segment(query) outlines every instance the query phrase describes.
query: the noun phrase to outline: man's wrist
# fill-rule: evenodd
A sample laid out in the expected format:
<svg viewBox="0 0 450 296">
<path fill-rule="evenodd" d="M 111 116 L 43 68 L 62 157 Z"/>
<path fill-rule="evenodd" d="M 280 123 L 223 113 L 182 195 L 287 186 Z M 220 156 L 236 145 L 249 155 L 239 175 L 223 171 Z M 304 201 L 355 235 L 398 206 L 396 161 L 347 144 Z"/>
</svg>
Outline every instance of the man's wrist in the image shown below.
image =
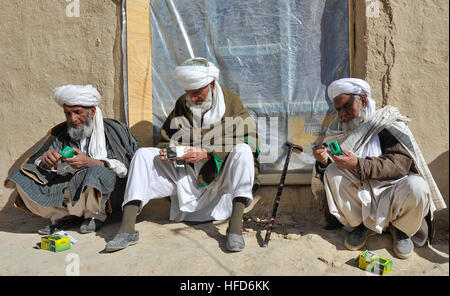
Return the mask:
<svg viewBox="0 0 450 296">
<path fill-rule="evenodd" d="M 89 158 L 88 162 L 87 163 L 87 167 L 98 166 L 103 166 L 107 167 L 107 166 L 104 161 L 95 159 L 96 158 Z"/>
<path fill-rule="evenodd" d="M 324 165 L 321 161 L 317 161 L 319 166 L 322 168 L 326 168 L 329 164 L 330 162 L 330 158 L 327 158 L 326 162 Z"/>
<path fill-rule="evenodd" d="M 325 164 L 319 161 L 318 163 L 320 167 L 324 168 L 327 167 L 328 163 Z"/>
<path fill-rule="evenodd" d="M 46 170 L 50 170 L 51 168 L 51 166 L 49 166 L 41 161 L 39 165 L 38 166 Z"/>
</svg>

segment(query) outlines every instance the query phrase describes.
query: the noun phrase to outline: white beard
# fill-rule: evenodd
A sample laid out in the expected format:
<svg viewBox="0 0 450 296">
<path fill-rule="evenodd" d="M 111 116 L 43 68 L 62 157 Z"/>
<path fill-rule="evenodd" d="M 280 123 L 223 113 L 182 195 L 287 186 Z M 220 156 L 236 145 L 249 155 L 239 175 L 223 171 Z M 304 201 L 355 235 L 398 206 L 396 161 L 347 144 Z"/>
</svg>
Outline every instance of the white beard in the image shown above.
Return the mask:
<svg viewBox="0 0 450 296">
<path fill-rule="evenodd" d="M 208 87 L 208 93 L 206 97 L 206 99 L 202 104 L 198 105 L 192 102 L 191 98 L 187 93 L 186 99 L 186 103 L 187 107 L 191 110 L 193 114 L 198 114 L 198 112 L 201 112 L 202 117 L 206 112 L 210 110 L 213 104 L 213 99 L 212 92 L 209 86 Z"/>
<path fill-rule="evenodd" d="M 89 110 L 88 118 L 86 122 L 81 128 L 77 129 L 67 124 L 67 131 L 71 139 L 75 141 L 79 141 L 83 138 L 87 138 L 91 136 L 94 128 L 92 116 L 91 118 L 91 113 Z"/>
<path fill-rule="evenodd" d="M 344 122 L 340 121 L 341 130 L 344 131 L 353 131 L 357 129 L 362 123 L 366 122 L 367 118 L 365 109 L 361 107 L 361 104 L 359 107 L 359 112 L 358 117 L 355 118 L 348 122 Z"/>
</svg>

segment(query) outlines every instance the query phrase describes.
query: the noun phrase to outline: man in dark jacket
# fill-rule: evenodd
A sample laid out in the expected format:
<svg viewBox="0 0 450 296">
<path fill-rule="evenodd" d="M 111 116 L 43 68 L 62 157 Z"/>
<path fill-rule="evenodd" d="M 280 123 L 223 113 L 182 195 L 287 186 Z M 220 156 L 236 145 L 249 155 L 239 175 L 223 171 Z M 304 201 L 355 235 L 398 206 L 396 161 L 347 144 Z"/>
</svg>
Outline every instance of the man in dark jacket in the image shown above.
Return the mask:
<svg viewBox="0 0 450 296">
<path fill-rule="evenodd" d="M 345 226 L 356 227 L 347 236 L 344 242 L 346 247 L 351 250 L 358 250 L 363 247 L 370 236 L 381 234 L 383 230 L 389 229 L 393 238 L 393 249 L 398 257 L 403 259 L 411 256 L 415 244 L 420 246 L 426 243 L 430 218 L 434 211 L 442 209 L 446 206 L 415 140 L 406 123 L 409 119 L 399 113 L 397 108 L 389 106 L 376 110 L 375 102 L 370 96 L 370 86 L 363 79 L 345 78 L 333 82 L 328 88 L 328 95 L 332 99 L 338 115 L 329 127 L 324 141 L 328 144 L 336 139 L 342 148 L 343 155 L 332 155 L 323 144 L 313 148 L 313 154 L 316 160 L 315 173 L 312 184 L 314 190 L 319 178 L 323 184 L 330 214 Z"/>
<path fill-rule="evenodd" d="M 135 152 L 138 148 L 138 144 L 125 124 L 113 119 L 104 119 L 99 105 L 102 97 L 92 85 L 67 85 L 59 87 L 54 90 L 54 99 L 63 109 L 67 120 L 48 131 L 46 137 L 25 163 L 7 178 L 14 182 L 19 193 L 19 197 L 16 201 L 16 205 L 37 215 L 50 219 L 51 224 L 38 231 L 42 234 L 51 234 L 58 230 L 73 226 L 81 221 L 80 232 L 85 233 L 95 232 L 100 228 L 107 217 L 107 212 L 111 213 L 113 209 L 119 209 L 123 199 L 128 166 Z M 65 155 L 67 145 L 74 150 L 73 155 Z"/>
<path fill-rule="evenodd" d="M 256 122 L 249 114 L 237 95 L 217 82 L 219 71 L 213 64 L 202 58 L 196 58 L 187 61 L 175 69 L 174 78 L 187 92 L 176 101 L 174 108 L 165 121 L 161 129 L 157 148 L 142 148 L 138 150 L 131 164 L 124 200 L 124 213 L 121 227 L 115 238 L 106 245 L 106 252 L 117 251 L 137 242 L 139 233 L 134 229 L 136 217 L 146 203 L 152 199 L 171 196 L 170 220 L 179 221 L 205 221 L 230 219 L 227 234 L 227 249 L 231 251 L 242 251 L 245 245 L 242 233 L 242 220 L 244 208 L 250 205 L 253 199 L 252 191 L 258 171 L 257 157 L 259 152 L 257 147 Z M 177 155 L 177 161 L 168 158 L 165 149 L 173 147 Z"/>
</svg>

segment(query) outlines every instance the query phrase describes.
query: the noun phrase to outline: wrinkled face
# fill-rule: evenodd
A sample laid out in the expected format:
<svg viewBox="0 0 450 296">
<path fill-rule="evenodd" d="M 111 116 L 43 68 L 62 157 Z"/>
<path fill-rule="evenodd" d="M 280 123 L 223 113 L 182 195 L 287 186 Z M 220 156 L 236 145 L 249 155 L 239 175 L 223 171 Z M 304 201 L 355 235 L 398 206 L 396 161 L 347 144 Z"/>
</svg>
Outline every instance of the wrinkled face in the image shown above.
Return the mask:
<svg viewBox="0 0 450 296">
<path fill-rule="evenodd" d="M 92 108 L 80 106 L 70 106 L 64 105 L 63 108 L 67 123 L 70 127 L 77 129 L 81 129 L 87 123 L 89 116 L 90 115 L 92 119 L 95 113 L 95 108 Z M 89 110 L 93 110 L 90 113 Z"/>
<path fill-rule="evenodd" d="M 213 84 L 209 84 L 204 87 L 194 90 L 185 90 L 188 96 L 192 102 L 193 103 L 197 105 L 200 105 L 205 101 L 210 90 L 210 88 L 212 92 L 213 86 Z M 208 87 L 211 86 L 211 88 Z"/>
<path fill-rule="evenodd" d="M 347 123 L 359 116 L 359 109 L 360 105 L 358 102 L 360 99 L 361 103 L 361 107 L 365 108 L 365 96 L 361 96 L 361 100 L 357 95 L 356 97 L 351 94 L 341 94 L 333 99 L 334 106 L 338 114 L 338 116 L 342 122 Z"/>
</svg>

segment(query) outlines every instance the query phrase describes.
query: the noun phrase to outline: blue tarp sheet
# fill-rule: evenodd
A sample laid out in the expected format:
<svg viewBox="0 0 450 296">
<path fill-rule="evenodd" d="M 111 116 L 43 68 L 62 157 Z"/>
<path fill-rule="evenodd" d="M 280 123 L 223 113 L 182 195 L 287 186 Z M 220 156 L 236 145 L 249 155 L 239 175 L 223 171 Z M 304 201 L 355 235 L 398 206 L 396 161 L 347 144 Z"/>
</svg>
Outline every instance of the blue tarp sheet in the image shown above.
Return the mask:
<svg viewBox="0 0 450 296">
<path fill-rule="evenodd" d="M 276 173 L 282 170 L 286 152 L 285 141 L 297 142 L 305 148 L 305 152 L 299 155 L 293 155 L 289 169 L 310 173 L 314 161 L 310 149 L 325 133 L 325 118 L 334 114 L 332 103 L 326 95 L 326 87 L 335 79 L 349 76 L 349 50 L 348 1 L 341 0 L 151 0 L 152 51 L 152 73 L 154 142 L 157 143 L 157 135 L 162 124 L 173 107 L 176 99 L 185 92 L 172 77 L 173 69 L 192 56 L 207 58 L 220 69 L 219 83 L 226 86 L 238 94 L 246 107 L 259 123 L 259 135 L 262 140 L 261 173 Z"/>
</svg>

